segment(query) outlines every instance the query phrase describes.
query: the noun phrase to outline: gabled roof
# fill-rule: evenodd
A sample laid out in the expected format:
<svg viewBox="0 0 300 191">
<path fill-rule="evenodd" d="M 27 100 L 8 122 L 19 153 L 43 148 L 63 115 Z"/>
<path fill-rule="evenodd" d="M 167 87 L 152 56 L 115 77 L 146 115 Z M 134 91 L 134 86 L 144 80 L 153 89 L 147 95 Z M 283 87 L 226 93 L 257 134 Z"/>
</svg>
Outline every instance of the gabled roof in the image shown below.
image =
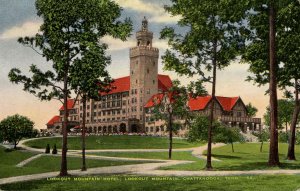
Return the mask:
<svg viewBox="0 0 300 191">
<path fill-rule="evenodd" d="M 115 79 L 114 80 L 111 85 L 111 90 L 107 93 L 102 93 L 102 95 L 112 94 L 117 93 L 126 92 L 130 90 L 130 76 L 127 76 L 123 77 Z M 167 91 L 172 85 L 172 82 L 169 76 L 167 75 L 160 75 L 159 73 L 158 78 L 158 89 L 163 91 Z"/>
<path fill-rule="evenodd" d="M 46 125 L 54 125 L 54 123 L 59 122 L 60 117 L 59 116 L 55 116 L 51 118 Z"/>
<path fill-rule="evenodd" d="M 231 111 L 239 98 L 240 97 L 228 97 L 216 96 L 217 99 L 221 106 L 222 106 L 223 110 L 227 111 Z"/>
<path fill-rule="evenodd" d="M 191 97 L 188 102 L 188 105 L 191 111 L 201 110 L 205 109 L 208 104 L 210 101 L 212 97 L 210 96 L 199 96 L 195 98 L 193 98 Z"/>
<path fill-rule="evenodd" d="M 75 100 L 73 99 L 68 99 L 67 104 L 67 108 L 68 110 L 73 108 L 74 106 Z M 64 106 L 60 106 L 62 107 L 58 110 L 63 111 L 64 110 Z"/>
</svg>

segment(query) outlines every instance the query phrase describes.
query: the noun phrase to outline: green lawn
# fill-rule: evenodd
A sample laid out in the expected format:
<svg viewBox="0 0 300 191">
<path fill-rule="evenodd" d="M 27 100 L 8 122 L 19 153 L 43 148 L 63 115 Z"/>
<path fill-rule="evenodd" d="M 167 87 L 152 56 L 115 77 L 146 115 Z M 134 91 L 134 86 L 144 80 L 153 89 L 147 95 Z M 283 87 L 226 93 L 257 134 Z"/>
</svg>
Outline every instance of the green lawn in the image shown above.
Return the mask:
<svg viewBox="0 0 300 191">
<path fill-rule="evenodd" d="M 288 145 L 283 143 L 279 143 L 279 150 L 281 166 L 280 167 L 272 168 L 268 167 L 267 163 L 268 159 L 268 153 L 269 145 L 264 143 L 263 152 L 259 152 L 260 144 L 258 143 L 246 143 L 242 144 L 236 143 L 238 144 L 234 144 L 235 151 L 233 154 L 231 150 L 231 145 L 227 145 L 222 147 L 216 148 L 212 150 L 213 156 L 222 161 L 213 161 L 212 164 L 215 170 L 243 170 L 266 169 L 300 169 L 300 161 L 287 161 L 286 158 L 287 149 Z M 190 171 L 196 170 L 200 170 L 204 169 L 206 162 L 205 160 L 198 160 L 197 162 L 188 164 L 178 165 L 166 167 L 163 167 L 164 170 L 192 170 Z M 296 150 L 296 158 L 300 160 L 300 154 L 298 150 Z"/>
<path fill-rule="evenodd" d="M 103 156 L 118 157 L 135 158 L 154 159 L 168 159 L 168 152 L 98 152 L 96 153 L 90 153 L 88 154 Z M 192 156 L 191 151 L 173 151 L 172 154 L 172 159 L 175 160 L 184 160 L 197 161 L 202 159 Z"/>
<path fill-rule="evenodd" d="M 34 154 L 26 152 L 15 150 L 8 152 L 6 152 L 4 148 L 0 146 L 0 178 L 24 175 L 31 174 L 41 173 L 46 172 L 59 171 L 60 167 L 60 156 L 43 156 L 32 161 L 23 167 L 16 167 L 17 164 L 26 159 L 34 155 Z M 93 167 L 112 166 L 122 165 L 129 164 L 133 164 L 146 163 L 143 161 L 113 161 L 105 160 L 87 159 L 87 167 L 89 168 Z M 81 169 L 81 158 L 68 157 L 68 169 Z"/>
<path fill-rule="evenodd" d="M 1 189 L 9 191 L 15 190 L 22 191 L 64 191 L 68 190 L 77 191 L 121 191 L 139 191 L 137 190 L 150 191 L 156 190 L 163 191 L 167 190 L 178 191 L 197 191 L 201 190 L 210 191 L 251 191 L 255 190 L 262 191 L 294 191 L 300 188 L 300 176 L 292 175 L 261 176 L 237 176 L 215 177 L 159 177 L 137 176 L 121 175 L 119 176 L 108 176 L 86 177 L 70 177 L 67 181 L 53 180 L 42 180 L 4 185 L 0 186 Z M 141 180 L 133 180 L 137 178 Z"/>
<path fill-rule="evenodd" d="M 137 136 L 128 136 L 122 135 L 124 136 L 90 136 L 86 137 L 86 149 L 168 149 L 168 138 L 164 137 L 159 137 Z M 33 140 L 25 143 L 28 146 L 36 148 L 45 148 L 47 144 L 53 145 L 56 144 L 58 148 L 61 148 L 62 143 L 60 137 L 56 137 L 52 138 L 46 138 Z M 200 143 L 190 143 L 185 140 L 181 139 L 176 139 L 176 137 L 173 141 L 173 148 L 186 148 L 195 147 L 201 145 Z M 68 137 L 68 148 L 72 150 L 81 150 L 81 137 Z"/>
</svg>

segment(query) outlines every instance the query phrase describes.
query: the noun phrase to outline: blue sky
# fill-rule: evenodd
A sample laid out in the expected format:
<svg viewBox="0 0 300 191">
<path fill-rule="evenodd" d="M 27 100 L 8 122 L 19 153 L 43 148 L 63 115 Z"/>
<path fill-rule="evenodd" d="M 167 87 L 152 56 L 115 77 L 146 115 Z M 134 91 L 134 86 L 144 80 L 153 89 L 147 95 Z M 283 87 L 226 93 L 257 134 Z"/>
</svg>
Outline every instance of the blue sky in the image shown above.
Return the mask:
<svg viewBox="0 0 300 191">
<path fill-rule="evenodd" d="M 21 85 L 16 85 L 9 82 L 7 75 L 10 69 L 14 67 L 20 68 L 24 73 L 28 72 L 29 65 L 34 63 L 43 69 L 48 69 L 51 65 L 29 48 L 24 47 L 17 42 L 17 37 L 28 36 L 32 36 L 37 32 L 42 20 L 36 16 L 34 0 L 0 0 L 0 98 L 0 103 L 1 107 L 0 114 L 0 120 L 10 115 L 17 113 L 27 116 L 35 122 L 37 128 L 45 128 L 45 125 L 51 117 L 58 114 L 58 109 L 61 105 L 59 101 L 41 102 L 32 95 L 23 91 Z M 153 46 L 159 48 L 161 56 L 167 48 L 167 43 L 159 39 L 159 33 L 164 26 L 175 26 L 178 17 L 172 17 L 168 14 L 164 12 L 163 5 L 171 3 L 167 0 L 153 0 L 149 1 L 139 0 L 116 0 L 123 9 L 122 18 L 129 17 L 132 21 L 135 28 L 127 42 L 119 41 L 106 36 L 102 41 L 106 42 L 109 46 L 108 54 L 111 54 L 112 62 L 108 69 L 114 78 L 129 75 L 129 48 L 135 46 L 135 32 L 140 28 L 142 19 L 145 15 L 148 19 L 150 29 L 154 34 Z M 247 70 L 249 65 L 245 64 L 232 63 L 231 65 L 217 74 L 217 94 L 221 96 L 240 96 L 246 104 L 250 102 L 259 108 L 258 118 L 262 116 L 268 103 L 268 97 L 264 95 L 266 87 L 257 87 L 244 80 L 248 74 Z M 175 73 L 162 70 L 161 58 L 158 72 L 170 75 L 172 79 L 176 78 L 181 80 L 183 84 L 187 84 L 191 79 L 183 77 L 178 77 Z M 210 88 L 207 84 L 208 91 L 210 92 Z"/>
</svg>

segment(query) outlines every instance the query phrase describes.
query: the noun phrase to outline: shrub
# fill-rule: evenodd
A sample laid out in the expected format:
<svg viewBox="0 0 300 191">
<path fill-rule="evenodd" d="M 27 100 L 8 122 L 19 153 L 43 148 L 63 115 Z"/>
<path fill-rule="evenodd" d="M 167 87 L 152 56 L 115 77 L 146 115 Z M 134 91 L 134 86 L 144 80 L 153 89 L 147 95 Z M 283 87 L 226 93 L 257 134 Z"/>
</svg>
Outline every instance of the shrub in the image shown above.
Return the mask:
<svg viewBox="0 0 300 191">
<path fill-rule="evenodd" d="M 45 151 L 46 154 L 50 153 L 50 146 L 51 145 L 47 144 Z"/>
<path fill-rule="evenodd" d="M 52 151 L 52 154 L 57 154 L 57 150 L 56 145 L 55 143 Z"/>
</svg>

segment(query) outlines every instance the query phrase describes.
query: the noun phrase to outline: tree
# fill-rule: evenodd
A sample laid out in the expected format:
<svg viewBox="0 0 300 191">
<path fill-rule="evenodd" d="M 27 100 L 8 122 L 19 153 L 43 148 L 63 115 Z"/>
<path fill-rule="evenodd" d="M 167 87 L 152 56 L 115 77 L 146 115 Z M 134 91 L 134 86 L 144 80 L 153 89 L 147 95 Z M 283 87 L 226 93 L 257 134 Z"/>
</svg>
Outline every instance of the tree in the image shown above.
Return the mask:
<svg viewBox="0 0 300 191">
<path fill-rule="evenodd" d="M 258 110 L 254 105 L 253 107 L 251 103 L 250 103 L 246 105 L 247 116 L 251 117 L 255 117 Z"/>
<path fill-rule="evenodd" d="M 212 84 L 212 100 L 215 100 L 216 86 L 216 73 L 217 69 L 221 69 L 229 65 L 230 61 L 236 58 L 239 49 L 243 46 L 241 37 L 237 32 L 237 28 L 242 27 L 242 12 L 236 12 L 231 10 L 240 10 L 241 3 L 232 0 L 230 1 L 216 1 L 204 0 L 200 3 L 197 1 L 192 1 L 184 0 L 182 1 L 172 0 L 172 6 L 166 6 L 166 11 L 175 16 L 180 14 L 181 18 L 178 22 L 178 26 L 183 28 L 179 33 L 175 33 L 175 29 L 171 27 L 164 28 L 161 32 L 161 39 L 168 39 L 168 44 L 172 50 L 166 50 L 165 55 L 162 57 L 165 69 L 174 71 L 181 75 L 196 76 L 200 77 L 195 84 L 204 82 L 208 82 Z M 211 102 L 210 117 L 210 122 L 208 134 L 207 164 L 206 165 L 207 170 L 212 169 L 211 160 L 211 150 L 212 134 L 214 114 L 214 101 Z M 205 71 L 212 72 L 212 76 L 207 76 Z M 186 33 L 182 33 L 182 30 L 187 31 Z"/>
<path fill-rule="evenodd" d="M 259 132 L 253 132 L 253 135 L 257 137 L 259 142 L 261 142 L 260 151 L 261 152 L 262 152 L 263 144 L 264 142 L 268 141 L 270 136 L 269 137 L 269 133 L 270 133 L 268 129 L 264 129 Z"/>
<path fill-rule="evenodd" d="M 57 1 L 49 0 L 36 0 L 37 15 L 43 18 L 43 23 L 38 34 L 31 38 L 30 37 L 20 38 L 19 42 L 33 49 L 52 63 L 53 70 L 43 72 L 34 65 L 30 66 L 30 71 L 33 73 L 32 78 L 22 75 L 20 70 L 15 68 L 10 71 L 9 76 L 11 81 L 15 83 L 24 83 L 24 90 L 34 94 L 42 100 L 61 99 L 64 107 L 63 128 L 63 138 L 61 167 L 60 172 L 60 176 L 64 176 L 68 175 L 67 170 L 67 137 L 68 117 L 67 100 L 71 93 L 70 84 L 71 76 L 70 72 L 75 65 L 75 61 L 81 58 L 83 53 L 87 49 L 86 42 L 97 42 L 102 36 L 109 35 L 124 40 L 129 34 L 132 28 L 131 22 L 127 19 L 123 22 L 119 21 L 121 8 L 115 2 L 108 0 L 78 0 L 75 2 L 72 0 L 61 0 Z"/>
<path fill-rule="evenodd" d="M 212 133 L 214 134 L 212 141 L 212 142 L 216 143 L 217 142 L 221 142 L 227 144 L 231 144 L 232 148 L 232 152 L 234 152 L 233 142 L 245 142 L 244 138 L 240 132 L 240 129 L 238 128 L 229 127 L 217 121 L 214 121 L 214 128 Z M 208 117 L 206 116 L 198 115 L 197 117 L 196 115 L 194 120 L 189 128 L 188 135 L 188 141 L 193 142 L 207 141 L 208 139 L 207 135 L 208 129 L 207 127 L 209 126 L 210 122 Z"/>
<path fill-rule="evenodd" d="M 180 86 L 180 82 L 178 81 L 173 81 L 172 86 L 167 92 L 162 93 L 152 99 L 155 104 L 153 110 L 152 109 L 153 117 L 157 120 L 162 120 L 167 127 L 167 131 L 169 132 L 169 150 L 168 155 L 169 153 L 169 159 L 171 159 L 172 155 L 172 145 L 173 133 L 177 131 L 178 130 L 180 126 L 179 122 L 175 122 L 176 118 L 178 120 L 177 121 L 181 119 L 182 120 L 186 119 L 189 112 L 187 105 L 186 106 L 188 99 L 188 95 L 185 87 Z"/>
<path fill-rule="evenodd" d="M 299 74 L 300 66 L 300 55 L 296 52 L 299 52 L 300 48 L 299 46 L 300 42 L 300 36 L 299 19 L 298 19 L 300 12 L 300 1 L 294 0 L 288 2 L 290 3 L 283 7 L 278 15 L 280 21 L 280 27 L 277 33 L 277 37 L 280 45 L 279 54 L 283 67 L 279 70 L 281 75 L 280 74 L 279 86 L 286 91 L 284 92 L 288 98 L 294 98 L 294 107 L 292 117 L 290 123 L 290 134 L 288 151 L 287 156 L 288 160 L 296 160 L 295 155 L 296 128 L 296 126 L 300 111 L 300 102 L 299 98 L 300 84 L 300 72 Z"/>
<path fill-rule="evenodd" d="M 288 133 L 287 128 L 291 121 L 293 113 L 294 105 L 293 101 L 286 99 L 279 99 L 278 102 L 278 127 L 279 129 L 283 129 L 285 126 L 286 132 L 287 133 Z M 270 108 L 269 105 L 266 109 L 266 114 L 265 112 L 264 117 L 265 125 L 269 127 L 270 125 Z"/>
<path fill-rule="evenodd" d="M 271 166 L 278 166 L 280 163 L 278 153 L 278 131 L 277 94 L 277 87 L 280 80 L 279 64 L 281 60 L 279 53 L 282 50 L 278 41 L 278 36 L 274 35 L 280 30 L 282 23 L 286 21 L 286 17 L 283 21 L 278 18 L 282 13 L 283 8 L 287 6 L 292 1 L 284 0 L 267 0 L 263 1 L 257 0 L 250 0 L 245 4 L 245 8 L 248 9 L 247 14 L 248 24 L 251 30 L 247 32 L 250 38 L 248 40 L 249 42 L 242 56 L 243 59 L 250 63 L 249 71 L 255 75 L 247 78 L 260 85 L 269 84 L 268 92 L 270 96 L 270 143 L 268 164 Z"/>
<path fill-rule="evenodd" d="M 231 144 L 232 152 L 234 152 L 234 147 L 233 143 L 236 142 L 245 142 L 245 140 L 241 133 L 240 134 L 240 129 L 236 127 L 229 127 L 222 124 L 218 127 L 216 135 L 214 135 L 215 137 L 215 142 L 221 142 L 227 144 Z"/>
<path fill-rule="evenodd" d="M 0 122 L 0 137 L 4 140 L 11 142 L 13 142 L 14 146 L 14 150 L 22 138 L 31 138 L 34 132 L 34 122 L 33 122 L 28 118 L 27 117 L 16 114 L 17 115 L 9 116 Z"/>
<path fill-rule="evenodd" d="M 75 67 L 72 68 L 71 73 L 72 74 L 71 79 L 71 87 L 76 91 L 77 95 L 82 97 L 83 110 L 81 130 L 82 130 L 82 166 L 81 170 L 86 172 L 85 145 L 85 141 L 86 125 L 85 127 L 86 119 L 86 103 L 87 99 L 100 99 L 100 93 L 104 91 L 109 91 L 109 85 L 111 82 L 110 77 L 106 69 L 107 65 L 110 64 L 110 57 L 105 55 L 106 46 L 105 44 L 101 44 L 97 42 L 92 43 L 90 42 L 86 44 L 87 48 L 83 54 L 83 58 L 75 60 Z"/>
</svg>

